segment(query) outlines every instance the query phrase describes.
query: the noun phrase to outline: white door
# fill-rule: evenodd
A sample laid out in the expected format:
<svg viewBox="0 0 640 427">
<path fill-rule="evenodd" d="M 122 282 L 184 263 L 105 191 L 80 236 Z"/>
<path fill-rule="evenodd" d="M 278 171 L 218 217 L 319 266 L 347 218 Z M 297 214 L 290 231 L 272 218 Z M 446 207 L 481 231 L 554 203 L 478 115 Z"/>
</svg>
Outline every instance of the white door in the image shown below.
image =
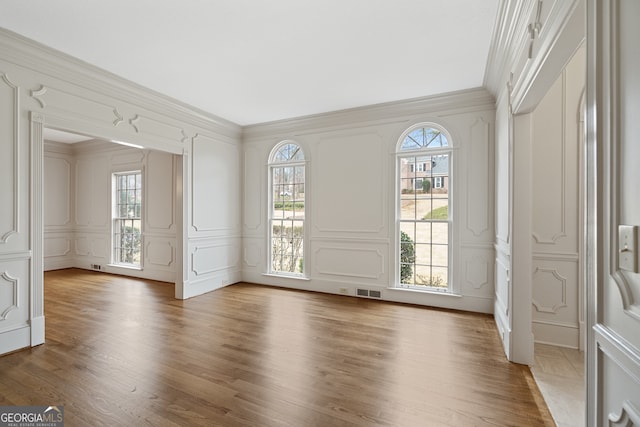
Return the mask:
<svg viewBox="0 0 640 427">
<path fill-rule="evenodd" d="M 589 211 L 588 222 L 593 233 L 588 256 L 590 279 L 588 293 L 588 324 L 591 328 L 588 335 L 587 374 L 587 417 L 589 426 L 640 426 L 640 285 L 638 239 L 637 231 L 640 226 L 640 112 L 640 0 L 588 0 L 587 23 L 588 70 L 587 121 L 588 125 Z"/>
</svg>

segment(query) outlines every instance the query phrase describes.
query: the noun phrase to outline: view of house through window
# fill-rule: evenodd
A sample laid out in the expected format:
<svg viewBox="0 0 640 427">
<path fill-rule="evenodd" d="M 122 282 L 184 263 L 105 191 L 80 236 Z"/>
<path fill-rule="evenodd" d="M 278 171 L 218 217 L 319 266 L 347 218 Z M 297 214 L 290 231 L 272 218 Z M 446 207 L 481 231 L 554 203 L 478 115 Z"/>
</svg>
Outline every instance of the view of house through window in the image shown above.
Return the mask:
<svg viewBox="0 0 640 427">
<path fill-rule="evenodd" d="M 296 143 L 286 142 L 276 147 L 272 153 L 270 160 L 270 185 L 271 189 L 269 214 L 270 232 L 270 272 L 279 274 L 286 273 L 304 275 L 304 252 L 305 190 L 305 170 L 304 155 L 300 147 Z"/>
<path fill-rule="evenodd" d="M 399 286 L 407 288 L 445 290 L 449 290 L 449 272 L 451 220 L 449 196 L 451 186 L 450 179 L 451 152 L 448 140 L 441 130 L 431 127 L 420 126 L 410 131 L 399 144 L 397 169 L 399 186 L 398 203 L 399 243 Z"/>
<path fill-rule="evenodd" d="M 141 266 L 141 238 L 142 232 L 141 228 L 142 220 L 141 214 L 142 206 L 142 188 L 141 171 L 130 172 L 113 174 L 113 263 L 131 266 Z"/>
</svg>

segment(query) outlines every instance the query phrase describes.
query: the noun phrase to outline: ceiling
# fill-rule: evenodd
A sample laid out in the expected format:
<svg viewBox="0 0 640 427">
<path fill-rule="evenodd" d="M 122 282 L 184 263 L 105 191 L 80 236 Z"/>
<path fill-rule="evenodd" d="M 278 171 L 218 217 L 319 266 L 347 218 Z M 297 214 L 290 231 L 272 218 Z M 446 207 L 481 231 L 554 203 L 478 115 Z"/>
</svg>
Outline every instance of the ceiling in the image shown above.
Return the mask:
<svg viewBox="0 0 640 427">
<path fill-rule="evenodd" d="M 142 85 L 240 125 L 254 124 L 424 96 L 482 86 L 494 22 L 500 0 L 140 0 L 89 1 L 85 0 L 1 0 L 0 5 L 0 26 L 42 43 Z"/>
</svg>

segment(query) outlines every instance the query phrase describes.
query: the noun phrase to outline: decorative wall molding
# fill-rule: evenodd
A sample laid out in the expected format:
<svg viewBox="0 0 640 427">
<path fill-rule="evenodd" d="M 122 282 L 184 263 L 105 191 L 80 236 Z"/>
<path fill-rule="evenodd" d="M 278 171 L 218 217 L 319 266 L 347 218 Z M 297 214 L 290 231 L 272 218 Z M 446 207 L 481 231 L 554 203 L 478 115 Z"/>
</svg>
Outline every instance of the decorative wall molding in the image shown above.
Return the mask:
<svg viewBox="0 0 640 427">
<path fill-rule="evenodd" d="M 10 300 L 9 304 L 0 314 L 0 321 L 8 320 L 7 319 L 11 311 L 19 309 L 19 292 L 18 279 L 12 277 L 5 271 L 0 275 L 0 279 L 4 280 L 4 284 L 9 286 L 12 296 Z"/>
<path fill-rule="evenodd" d="M 48 217 L 49 221 L 45 221 L 45 227 L 57 226 L 61 227 L 70 224 L 71 220 L 70 204 L 72 165 L 66 158 L 50 156 L 45 156 L 44 163 L 45 169 L 48 169 L 48 174 L 52 174 L 52 171 L 56 169 L 55 164 L 61 165 L 57 171 L 59 175 L 49 176 L 52 180 L 49 184 L 49 191 L 44 194 L 45 206 L 47 206 L 49 214 Z M 64 183 L 65 187 L 62 193 L 60 192 L 61 188 L 53 187 L 60 180 L 54 179 L 59 177 L 64 174 Z M 48 183 L 43 183 L 46 187 Z M 55 214 L 61 214 L 56 217 Z"/>
<path fill-rule="evenodd" d="M 154 239 L 149 238 L 145 250 L 145 256 L 148 262 L 155 265 L 170 267 L 174 262 L 175 256 L 174 258 L 175 249 L 172 243 L 168 241 L 159 242 Z"/>
<path fill-rule="evenodd" d="M 536 16 L 533 22 L 530 23 L 527 27 L 530 39 L 529 43 L 528 56 L 529 59 L 532 59 L 533 55 L 533 48 L 535 40 L 539 35 L 542 29 L 542 22 L 540 21 L 542 8 L 543 3 L 542 0 L 538 0 L 537 5 L 536 12 Z"/>
<path fill-rule="evenodd" d="M 136 133 L 139 133 L 140 131 L 139 127 L 139 122 L 141 118 L 139 115 L 136 115 L 136 116 L 132 118 L 128 121 L 131 126 L 132 126 Z"/>
<path fill-rule="evenodd" d="M 244 148 L 244 168 L 243 173 L 245 185 L 248 183 L 253 186 L 266 187 L 263 183 L 267 181 L 267 177 L 262 175 L 266 172 L 263 166 L 266 160 L 260 158 L 260 151 L 254 148 Z M 263 202 L 261 197 L 252 197 L 245 191 L 243 195 L 244 200 L 243 207 L 244 211 L 243 220 L 244 227 L 248 230 L 257 231 L 262 225 L 263 210 L 262 207 Z M 262 190 L 258 193 L 262 196 Z"/>
<path fill-rule="evenodd" d="M 608 417 L 609 423 L 609 427 L 631 427 L 640 426 L 640 410 L 629 400 L 625 400 L 622 405 L 622 408 L 619 413 L 620 414 L 610 413 Z"/>
<path fill-rule="evenodd" d="M 489 262 L 487 258 L 483 256 L 478 256 L 470 258 L 466 261 L 465 272 L 465 279 L 473 288 L 478 289 L 482 288 L 484 286 L 489 284 Z"/>
<path fill-rule="evenodd" d="M 113 111 L 114 117 L 115 115 L 115 120 L 112 122 L 114 127 L 116 127 L 125 120 L 122 114 L 120 114 L 117 108 L 114 108 Z"/>
<path fill-rule="evenodd" d="M 475 206 L 482 205 L 477 201 L 472 201 L 473 197 L 486 199 L 491 187 L 490 176 L 487 165 L 490 164 L 489 156 L 490 124 L 481 117 L 478 117 L 470 129 L 471 139 L 469 150 L 467 170 L 467 185 L 466 190 L 467 206 Z M 489 215 L 491 208 L 490 203 L 485 203 L 487 209 L 483 210 L 467 211 L 467 229 L 472 232 L 475 236 L 481 236 L 484 232 L 489 230 Z"/>
<path fill-rule="evenodd" d="M 314 250 L 314 264 L 318 273 L 326 275 L 379 280 L 384 274 L 384 256 L 378 249 L 332 246 L 325 246 Z M 337 259 L 348 260 L 349 266 L 354 268 L 355 260 L 354 253 L 366 254 L 366 256 L 374 256 L 369 260 L 370 264 L 366 266 L 362 266 L 361 271 L 347 271 L 346 267 L 342 272 L 336 268 L 336 262 L 327 263 L 334 266 L 323 265 L 325 261 L 321 256 L 323 251 L 329 251 L 330 254 Z"/>
<path fill-rule="evenodd" d="M 555 268 L 548 268 L 536 267 L 532 276 L 533 280 L 533 290 L 532 303 L 538 312 L 551 313 L 556 313 L 560 308 L 567 307 L 567 279 L 560 274 Z M 560 288 L 560 298 L 552 307 L 539 302 L 535 297 L 536 290 L 540 289 L 541 286 L 536 279 L 542 280 L 543 275 L 559 284 Z M 551 282 L 545 281 L 543 283 L 549 283 Z M 548 290 L 544 293 L 548 294 Z"/>
<path fill-rule="evenodd" d="M 41 85 L 39 89 L 30 91 L 30 96 L 37 101 L 40 105 L 42 109 L 46 108 L 46 103 L 42 97 L 47 92 L 47 88 L 43 85 Z"/>
<path fill-rule="evenodd" d="M 0 244 L 6 244 L 12 235 L 19 234 L 20 228 L 20 202 L 19 204 L 20 184 L 20 149 L 19 145 L 20 139 L 20 100 L 19 95 L 20 87 L 12 83 L 6 73 L 1 73 L 0 80 L 4 85 L 8 87 L 12 97 L 12 112 L 5 112 L 12 115 L 12 129 L 8 130 L 7 135 L 2 135 L 7 141 L 11 141 L 13 154 L 12 159 L 12 171 L 4 171 L 7 175 L 2 179 L 7 181 L 3 184 L 7 186 L 9 179 L 9 174 L 12 172 L 11 182 L 12 188 L 7 191 L 13 195 L 12 201 L 12 214 L 13 218 L 11 218 L 8 225 L 8 229 L 0 230 Z"/>
<path fill-rule="evenodd" d="M 238 268 L 238 260 L 236 256 L 237 250 L 237 244 L 233 243 L 228 244 L 206 245 L 196 246 L 191 253 L 191 271 L 197 276 L 207 275 L 220 271 Z"/>
<path fill-rule="evenodd" d="M 640 385 L 640 350 L 614 330 L 604 324 L 598 323 L 593 328 L 595 336 L 595 340 L 598 349 L 608 357 L 611 361 L 617 365 L 634 381 Z"/>
<path fill-rule="evenodd" d="M 42 230 L 44 229 L 43 183 L 44 169 L 44 140 L 43 131 L 45 119 L 43 115 L 31 112 L 30 117 L 30 139 L 29 144 L 31 158 L 30 163 L 31 170 L 30 177 L 30 243 L 32 254 L 30 262 L 30 282 L 25 287 L 29 286 L 29 297 L 31 310 L 30 317 L 31 321 L 44 316 L 44 278 L 42 273 L 44 269 L 44 246 Z M 44 342 L 44 330 L 39 333 L 32 322 L 31 327 L 31 345 L 37 345 Z"/>
<path fill-rule="evenodd" d="M 68 255 L 71 251 L 71 243 L 68 237 L 51 237 L 49 238 L 45 237 L 44 242 L 44 257 L 60 257 Z"/>
</svg>

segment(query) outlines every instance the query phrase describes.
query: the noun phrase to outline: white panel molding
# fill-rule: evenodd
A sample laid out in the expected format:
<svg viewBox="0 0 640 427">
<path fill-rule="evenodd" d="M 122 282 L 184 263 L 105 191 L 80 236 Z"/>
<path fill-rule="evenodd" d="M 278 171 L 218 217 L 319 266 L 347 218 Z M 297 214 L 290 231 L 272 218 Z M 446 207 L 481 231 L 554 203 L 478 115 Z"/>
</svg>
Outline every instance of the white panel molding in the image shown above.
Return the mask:
<svg viewBox="0 0 640 427">
<path fill-rule="evenodd" d="M 71 220 L 70 208 L 69 203 L 71 187 L 71 172 L 72 166 L 66 158 L 56 157 L 48 157 L 49 160 L 55 160 L 61 162 L 63 162 L 66 166 L 65 174 L 66 196 L 64 199 L 65 204 L 64 217 L 62 218 L 58 218 L 58 221 L 54 221 L 54 223 L 45 223 L 45 227 L 56 226 L 65 226 L 70 224 Z M 57 198 L 62 198 L 58 193 L 54 196 Z M 44 198 L 48 197 L 45 193 Z"/>
<path fill-rule="evenodd" d="M 386 184 L 383 178 L 384 174 L 378 169 L 373 166 L 369 169 L 376 172 L 374 178 L 370 181 L 374 182 L 373 187 L 380 190 L 379 200 L 380 204 L 369 210 L 369 216 L 366 212 L 360 217 L 361 221 L 356 224 L 346 224 L 346 227 L 337 227 L 331 224 L 322 224 L 326 219 L 322 213 L 318 210 L 317 203 L 313 213 L 315 219 L 313 222 L 313 227 L 317 232 L 324 233 L 338 233 L 342 235 L 373 234 L 378 234 L 382 232 L 388 222 L 384 202 L 388 193 Z M 359 130 L 340 136 L 331 136 L 319 139 L 317 143 L 318 152 L 323 144 L 336 143 L 340 140 L 340 145 L 345 146 L 345 140 L 354 141 L 354 145 L 362 142 L 357 138 L 370 137 L 374 137 L 380 144 L 380 160 L 385 159 L 385 152 L 383 149 L 384 136 L 377 132 L 367 130 L 363 131 Z M 315 183 L 314 194 L 317 195 L 329 191 L 335 191 L 335 187 L 331 190 L 321 187 L 322 180 L 316 175 L 314 175 Z M 364 224 L 363 219 L 372 216 L 371 212 L 380 212 L 379 223 Z M 322 165 L 323 157 L 318 153 L 316 157 L 316 163 Z M 317 174 L 321 167 L 315 167 L 315 173 Z M 353 158 L 343 153 L 340 153 L 347 158 Z M 367 182 L 367 186 L 372 186 L 371 182 Z M 362 152 L 362 150 L 356 150 L 355 151 Z M 340 218 L 345 221 L 344 217 Z M 333 171 L 335 174 L 335 167 Z"/>
<path fill-rule="evenodd" d="M 152 241 L 152 239 L 147 239 L 147 242 L 145 252 L 148 263 L 155 265 L 170 267 L 174 262 L 174 255 L 175 249 L 171 242 L 166 241 L 160 242 Z"/>
<path fill-rule="evenodd" d="M 593 328 L 595 335 L 595 341 L 599 350 L 603 352 L 609 359 L 617 365 L 638 384 L 640 384 L 640 350 L 635 347 L 624 338 L 608 327 L 598 322 Z"/>
<path fill-rule="evenodd" d="M 146 208 L 145 210 L 146 226 L 146 231 L 157 230 L 170 231 L 175 228 L 175 169 L 173 158 L 166 154 L 150 151 L 147 155 L 147 166 L 145 169 L 145 184 L 146 190 L 144 194 Z M 152 186 L 151 182 L 157 184 Z"/>
<path fill-rule="evenodd" d="M 79 237 L 75 239 L 75 254 L 81 256 L 87 256 L 91 255 L 90 240 L 86 237 Z"/>
<path fill-rule="evenodd" d="M 560 285 L 560 299 L 552 306 L 546 306 L 536 300 L 535 296 L 532 296 L 532 303 L 538 312 L 551 313 L 556 313 L 561 308 L 567 307 L 567 279 L 558 272 L 557 269 L 536 267 L 532 276 L 533 280 L 533 293 L 541 287 L 537 283 L 536 279 L 541 278 L 543 275 L 554 280 Z"/>
<path fill-rule="evenodd" d="M 465 279 L 473 288 L 478 289 L 489 284 L 489 260 L 483 256 L 475 256 L 465 261 Z"/>
<path fill-rule="evenodd" d="M 4 253 L 0 253 L 0 262 L 3 262 L 19 260 L 27 260 L 31 259 L 32 255 L 32 251 L 16 251 L 18 252 Z"/>
<path fill-rule="evenodd" d="M 212 204 L 206 205 L 205 200 L 210 202 L 211 196 L 211 192 L 202 180 L 196 179 L 196 176 L 201 167 L 205 170 L 209 169 L 213 166 L 201 164 L 197 166 L 197 159 L 203 155 L 198 155 L 201 151 L 197 146 L 205 146 L 208 144 L 215 147 L 219 147 L 230 148 L 235 150 L 237 147 L 228 143 L 225 141 L 221 141 L 213 137 L 200 134 L 196 134 L 191 140 L 191 178 L 190 183 L 191 187 L 190 191 L 191 195 L 191 226 L 194 231 L 199 232 L 229 232 L 238 229 L 240 224 L 239 215 L 230 215 L 234 222 L 232 225 L 219 226 L 209 223 L 200 223 L 211 216 L 211 211 L 217 211 L 222 209 L 226 205 L 217 203 L 215 209 Z M 238 170 L 241 165 L 238 150 L 234 153 L 233 160 L 238 160 Z M 212 181 L 217 182 L 217 176 L 208 175 L 204 178 L 210 178 Z M 225 192 L 234 190 L 232 188 L 226 187 Z M 208 211 L 209 215 L 204 215 L 202 211 Z M 219 150 L 214 157 L 220 157 Z M 207 191 L 200 190 L 201 187 L 206 187 Z M 240 185 L 236 182 L 238 186 L 238 194 L 240 190 Z M 199 193 L 204 197 L 195 197 Z M 227 158 L 225 164 L 232 160 Z M 241 176 L 238 171 L 238 180 Z"/>
<path fill-rule="evenodd" d="M 387 238 L 367 237 L 360 237 L 354 238 L 341 236 L 331 237 L 323 237 L 310 237 L 308 241 L 315 242 L 326 242 L 333 243 L 342 242 L 368 244 L 378 244 L 387 245 L 391 244 L 391 240 Z"/>
<path fill-rule="evenodd" d="M 567 106 L 566 93 L 566 72 L 564 69 L 561 76 L 562 82 L 561 128 L 562 130 L 559 149 L 560 155 L 560 175 L 561 179 L 559 200 L 560 198 L 560 210 L 559 214 L 560 222 L 560 229 L 555 232 L 552 236 L 542 236 L 534 230 L 532 230 L 532 236 L 538 244 L 545 244 L 552 245 L 562 238 L 567 237 L 566 228 L 567 196 L 566 198 L 567 179 L 566 144 L 567 146 L 566 135 L 566 130 L 567 126 L 566 119 Z"/>
<path fill-rule="evenodd" d="M 611 226 L 607 240 L 611 252 L 609 262 L 609 271 L 618 288 L 622 301 L 624 311 L 640 323 L 640 305 L 630 284 L 631 279 L 628 273 L 618 268 L 619 263 L 618 240 L 618 227 L 624 224 L 620 224 L 620 214 L 623 194 L 620 183 L 621 179 L 619 171 L 621 161 L 620 157 L 623 143 L 620 130 L 614 128 L 611 135 L 607 142 L 609 152 L 608 161 L 608 170 L 613 172 L 610 180 L 611 184 L 608 196 L 609 212 Z M 611 83 L 611 96 L 608 119 L 613 123 L 618 123 L 621 119 L 621 115 L 618 111 L 621 97 L 621 90 L 619 78 L 620 71 L 618 58 L 621 38 L 619 22 L 620 18 L 619 3 L 612 0 L 610 4 L 611 10 L 610 22 L 611 28 L 611 48 L 608 60 Z"/>
<path fill-rule="evenodd" d="M 561 261 L 566 262 L 579 262 L 580 256 L 578 253 L 572 252 L 535 252 L 534 250 L 532 257 L 535 260 Z"/>
<path fill-rule="evenodd" d="M 196 276 L 200 276 L 218 272 L 219 271 L 234 269 L 238 268 L 239 261 L 235 255 L 238 251 L 238 247 L 236 243 L 230 243 L 226 244 L 208 245 L 196 246 L 191 253 L 191 270 Z M 224 260 L 218 266 L 211 263 L 208 265 L 201 264 L 199 257 L 199 253 L 205 253 L 209 252 L 209 255 L 216 255 L 215 252 L 222 249 L 227 249 L 224 252 Z M 216 256 L 209 256 L 208 260 L 215 260 Z"/>
<path fill-rule="evenodd" d="M 640 411 L 630 400 L 625 400 L 622 405 L 622 409 L 618 412 L 620 414 L 610 413 L 608 417 L 609 427 L 631 427 L 640 426 Z"/>
<path fill-rule="evenodd" d="M 42 114 L 30 112 L 30 144 L 31 164 L 30 207 L 30 242 L 32 253 L 32 258 L 30 264 L 30 299 L 31 345 L 33 346 L 44 343 L 44 279 L 43 275 L 44 267 L 44 244 L 43 240 L 44 220 L 44 211 L 43 196 L 44 186 L 43 182 L 44 168 L 44 143 L 43 130 L 45 118 Z"/>
<path fill-rule="evenodd" d="M 8 230 L 0 230 L 0 243 L 5 244 L 13 234 L 19 234 L 20 226 L 19 188 L 20 164 L 19 154 L 20 150 L 19 144 L 20 136 L 19 132 L 20 126 L 20 109 L 19 86 L 13 84 L 6 74 L 2 72 L 0 81 L 9 88 L 13 95 L 13 115 L 11 135 L 11 140 L 13 147 L 13 174 L 12 181 L 13 187 L 12 213 L 13 217 L 10 221 L 11 224 Z"/>
<path fill-rule="evenodd" d="M 490 175 L 488 171 L 489 159 L 489 154 L 490 124 L 479 116 L 471 127 L 471 143 L 469 149 L 468 163 L 466 172 L 467 176 L 466 198 L 468 207 L 474 206 L 478 207 L 483 205 L 478 198 L 482 197 L 485 205 L 485 209 L 475 209 L 466 212 L 467 220 L 466 228 L 476 236 L 481 236 L 484 232 L 489 230 L 489 216 L 491 209 L 490 203 L 486 200 L 491 186 L 490 179 Z"/>
<path fill-rule="evenodd" d="M 243 205 L 244 211 L 243 219 L 245 229 L 256 231 L 261 227 L 263 214 L 262 192 L 263 188 L 262 181 L 266 180 L 266 176 L 260 179 L 262 174 L 266 172 L 263 167 L 265 158 L 260 160 L 259 156 L 261 152 L 254 148 L 244 148 L 244 168 L 243 173 L 245 186 L 249 183 L 253 186 L 260 188 L 259 197 L 250 197 L 246 190 L 243 195 L 244 201 Z"/>
<path fill-rule="evenodd" d="M 509 313 L 509 307 L 508 302 L 511 296 L 509 295 L 511 287 L 510 283 L 511 281 L 510 275 L 511 275 L 510 267 L 501 260 L 501 259 L 497 258 L 495 263 L 496 271 L 496 293 L 495 291 L 496 306 L 501 308 L 500 312 L 502 316 L 508 317 Z M 501 285 L 499 279 L 504 276 L 505 283 Z M 506 290 L 507 295 L 503 295 L 501 294 L 503 290 Z M 502 271 L 502 275 L 498 273 Z"/>
<path fill-rule="evenodd" d="M 65 256 L 69 254 L 71 250 L 71 243 L 69 237 L 45 237 L 44 242 L 44 257 L 58 257 Z"/>
<path fill-rule="evenodd" d="M 19 290 L 18 279 L 11 277 L 5 270 L 0 277 L 4 282 L 4 283 L 10 287 L 12 297 L 10 300 L 9 304 L 0 314 L 0 321 L 8 320 L 7 319 L 11 311 L 19 309 Z M 0 307 L 0 310 L 4 308 Z"/>
<path fill-rule="evenodd" d="M 353 277 L 378 280 L 384 275 L 384 255 L 377 249 L 359 248 L 351 247 L 325 246 L 314 251 L 314 264 L 318 273 L 327 275 Z M 325 251 L 330 251 L 334 256 L 338 253 L 343 253 L 342 259 L 351 259 L 349 253 L 360 253 L 372 255 L 377 258 L 377 263 L 372 266 L 376 268 L 366 269 L 368 272 L 352 272 L 340 271 L 333 267 L 325 267 L 324 270 L 321 266 L 321 259 L 320 254 Z"/>
<path fill-rule="evenodd" d="M 534 319 L 533 318 L 532 323 L 552 326 L 566 328 L 579 330 L 579 324 L 577 323 L 570 323 L 558 321 L 552 321 L 546 320 Z"/>
<path fill-rule="evenodd" d="M 256 268 L 260 265 L 260 261 L 263 257 L 263 252 L 259 245 L 252 245 L 250 246 L 245 243 L 243 246 L 243 261 L 245 265 L 249 267 Z"/>
</svg>

